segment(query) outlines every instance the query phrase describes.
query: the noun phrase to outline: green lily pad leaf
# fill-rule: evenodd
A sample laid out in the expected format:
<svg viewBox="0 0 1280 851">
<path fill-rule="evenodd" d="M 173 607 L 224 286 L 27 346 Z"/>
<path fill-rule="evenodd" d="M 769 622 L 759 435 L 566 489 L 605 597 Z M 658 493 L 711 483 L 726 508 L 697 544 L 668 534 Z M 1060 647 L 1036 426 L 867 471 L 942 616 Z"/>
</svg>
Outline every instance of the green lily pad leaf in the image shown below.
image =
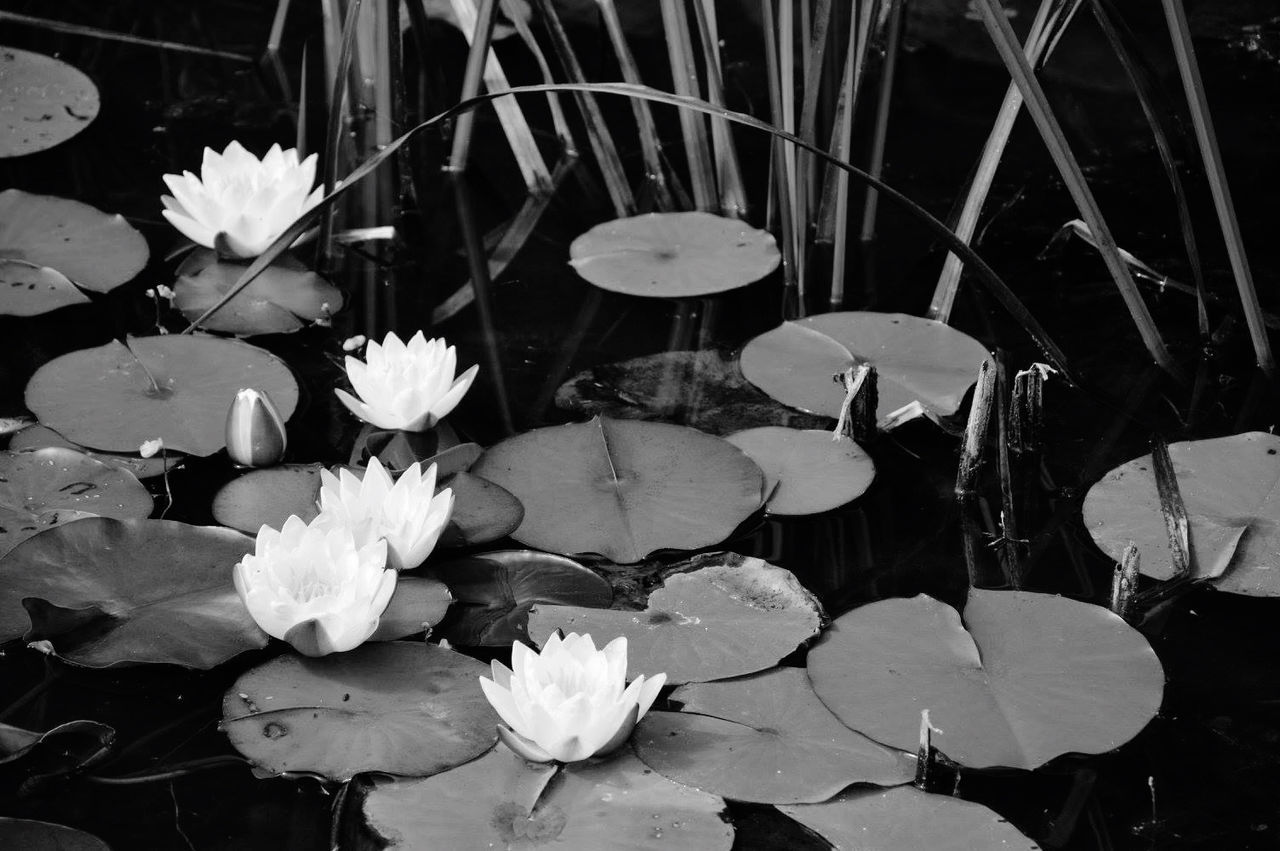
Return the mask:
<svg viewBox="0 0 1280 851">
<path fill-rule="evenodd" d="M 565 554 L 597 553 L 616 563 L 633 563 L 660 549 L 698 549 L 720 542 L 762 505 L 763 474 L 753 461 L 730 443 L 690 428 L 657 423 L 596 418 L 586 423 L 542 428 L 507 439 L 486 451 L 471 472 L 506 488 L 522 502 L 526 514 L 512 538 L 529 546 Z"/>
<path fill-rule="evenodd" d="M 870 485 L 875 475 L 874 463 L 862 448 L 847 436 L 833 440 L 832 432 L 824 430 L 800 430 L 774 426 L 768 426 L 736 432 L 725 438 L 752 458 L 765 473 L 767 493 L 771 494 L 765 506 L 767 512 L 774 515 L 803 515 L 823 512 L 839 507 L 862 495 Z"/>
<path fill-rule="evenodd" d="M 120 452 L 136 452 L 143 442 L 160 437 L 168 448 L 200 456 L 211 455 L 225 447 L 225 424 L 228 408 L 240 388 L 255 388 L 269 395 L 284 420 L 294 412 L 298 398 L 298 387 L 287 365 L 269 352 L 239 341 L 203 336 L 169 335 L 131 338 L 125 344 L 114 340 L 102 346 L 75 351 L 50 361 L 38 369 L 26 386 L 26 406 L 46 425 L 72 441 L 92 448 Z"/>
<path fill-rule="evenodd" d="M 774 666 L 779 660 L 819 633 L 822 617 L 820 604 L 790 572 L 757 559 L 729 553 L 721 554 L 719 561 L 691 572 L 669 576 L 663 586 L 650 594 L 647 610 L 640 612 L 548 605 L 535 606 L 528 617 L 528 635 L 541 646 L 554 631 L 590 633 L 599 647 L 621 634 L 628 638 L 628 669 L 635 674 L 667 673 L 667 683 L 701 682 L 744 675 Z"/>
<path fill-rule="evenodd" d="M 325 323 L 344 305 L 341 291 L 307 268 L 295 258 L 286 255 L 262 273 L 201 326 L 205 330 L 244 335 L 294 332 L 315 322 Z M 229 292 L 247 267 L 247 263 L 219 260 L 212 250 L 203 249 L 188 257 L 174 286 L 173 306 L 189 321 L 197 318 Z"/>
<path fill-rule="evenodd" d="M 501 550 L 434 564 L 429 572 L 448 586 L 457 601 L 442 629 L 449 642 L 466 646 L 509 646 L 516 641 L 528 641 L 527 622 L 529 611 L 535 605 L 563 605 L 597 608 L 608 607 L 612 599 L 612 589 L 607 581 L 592 571 L 565 557 L 531 550 Z"/>
<path fill-rule="evenodd" d="M 166 450 L 146 459 L 140 455 L 99 452 L 87 449 L 70 441 L 52 429 L 36 424 L 25 427 L 10 438 L 9 450 L 35 449 L 50 447 L 73 449 L 105 464 L 131 473 L 140 480 L 161 475 L 167 470 L 172 470 L 182 464 L 184 458 L 182 454 Z"/>
<path fill-rule="evenodd" d="M 452 515 L 439 541 L 441 547 L 476 545 L 500 539 L 512 533 L 522 524 L 525 509 L 520 501 L 505 488 L 464 471 L 439 482 L 438 488 L 450 487 L 453 491 L 455 499 Z"/>
<path fill-rule="evenodd" d="M 226 528 L 193 526 L 168 520 L 120 520 L 92 517 L 51 529 L 20 544 L 0 561 L 0 641 L 20 637 L 41 642 L 66 661 L 89 667 L 166 662 L 200 669 L 209 669 L 247 650 L 265 647 L 267 640 L 243 606 L 233 586 L 231 567 L 254 548 L 252 539 Z"/>
<path fill-rule="evenodd" d="M 71 138 L 87 127 L 97 116 L 100 104 L 97 89 L 87 76 L 69 64 L 44 55 L 10 47 L 0 47 L 0 158 L 16 157 L 49 149 Z"/>
<path fill-rule="evenodd" d="M 0 315 L 35 316 L 68 306 L 91 303 L 89 299 L 64 276 L 55 270 L 30 264 L 23 261 L 0 259 Z"/>
<path fill-rule="evenodd" d="M 369 640 L 374 641 L 389 641 L 406 638 L 432 629 L 445 615 L 453 599 L 450 589 L 443 583 L 435 579 L 401 575 L 397 579 L 396 587 L 390 601 L 380 617 L 378 627 Z"/>
<path fill-rule="evenodd" d="M 77 720 L 58 725 L 43 734 L 0 723 L 0 765 L 22 761 L 27 772 L 45 777 L 62 775 L 86 768 L 98 762 L 107 755 L 115 739 L 116 731 L 107 725 L 87 720 Z"/>
<path fill-rule="evenodd" d="M 144 518 L 151 514 L 153 501 L 148 491 L 131 473 L 106 464 L 71 449 L 47 448 L 33 450 L 0 452 L 0 557 L 23 541 L 54 526 L 89 516 L 103 516 L 121 519 Z"/>
<path fill-rule="evenodd" d="M 147 264 L 149 251 L 145 238 L 119 214 L 107 214 L 87 204 L 59 197 L 30 194 L 16 189 L 0 191 L 0 258 L 21 260 L 32 265 L 54 269 L 82 289 L 105 293 L 133 279 Z M 1 58 L 6 49 L 0 48 Z M 0 58 L 0 72 L 4 66 Z"/>
<path fill-rule="evenodd" d="M 321 485 L 320 471 L 324 468 L 319 464 L 284 464 L 243 474 L 227 483 L 215 494 L 212 505 L 212 514 L 219 523 L 255 535 L 263 525 L 280 530 L 288 518 L 295 515 L 308 523 L 319 514 L 317 501 Z"/>
<path fill-rule="evenodd" d="M 1160 662 L 1144 637 L 1108 609 L 1062 597 L 1037 593 L 972 589 L 962 618 L 952 607 L 922 594 L 910 599 L 888 599 L 859 607 L 837 619 L 808 654 L 809 676 L 817 695 L 845 725 L 891 747 L 908 750 L 917 748 L 921 711 L 927 709 L 936 728 L 933 744 L 952 759 L 970 768 L 1007 767 L 1033 769 L 1064 753 L 1100 754 L 1125 744 L 1155 716 L 1162 699 L 1164 676 Z"/>
<path fill-rule="evenodd" d="M 651 213 L 602 223 L 575 239 L 570 247 L 570 263 L 581 277 L 602 289 L 634 295 L 664 297 L 689 297 L 702 296 L 743 287 L 768 275 L 779 265 L 780 255 L 772 235 L 735 219 L 698 211 Z"/>
<path fill-rule="evenodd" d="M 1253 431 L 1221 438 L 1173 443 L 1168 448 L 1188 518 L 1193 569 L 1197 578 L 1211 580 L 1218 590 L 1253 596 L 1280 597 L 1280 436 Z M 1161 580 L 1171 579 L 1174 573 L 1166 528 L 1155 484 L 1152 461 L 1149 454 L 1115 468 L 1091 488 L 1082 507 L 1085 523 L 1098 546 L 1118 561 L 1129 541 L 1136 543 L 1140 557 L 1139 568 L 1142 574 Z"/>
<path fill-rule="evenodd" d="M 832 376 L 860 363 L 870 363 L 878 370 L 877 420 L 884 422 L 893 413 L 915 401 L 932 417 L 948 417 L 958 410 L 968 389 L 976 380 L 980 365 L 990 355 L 981 343 L 941 322 L 903 314 L 864 312 L 835 312 L 788 322 L 749 341 L 739 356 L 744 377 L 779 402 L 806 411 L 838 418 L 845 395 L 844 388 Z"/>
<path fill-rule="evenodd" d="M 643 718 L 632 740 L 637 753 L 646 764 L 678 783 L 732 799 L 762 803 L 803 803 L 825 801 L 852 783 L 871 783 L 883 786 L 909 783 L 915 775 L 915 760 L 872 741 L 844 726 L 816 697 L 802 668 L 780 667 L 739 679 L 681 686 L 669 698 L 683 704 L 681 712 L 650 712 Z"/>
<path fill-rule="evenodd" d="M 342 782 L 366 770 L 413 777 L 435 774 L 474 759 L 494 745 L 498 720 L 478 685 L 478 676 L 488 673 L 489 667 L 451 650 L 419 642 L 368 643 L 348 652 L 313 659 L 291 654 L 279 657 L 243 674 L 224 696 L 222 728 L 234 746 L 264 774 L 311 774 Z"/>
<path fill-rule="evenodd" d="M 90 834 L 60 825 L 31 820 L 0 817 L 0 847 L 30 851 L 112 851 L 106 843 Z M 0 51 L 0 57 L 3 53 L 6 48 Z"/>
<path fill-rule="evenodd" d="M 839 851 L 866 851 L 870 849 L 929 849 L 933 851 L 973 851 L 977 849 L 1001 849 L 1005 851 L 1036 851 L 1040 847 L 996 813 L 982 805 L 953 797 L 923 792 L 910 785 L 888 789 L 854 789 L 826 803 L 779 806 L 781 811 L 825 838 Z"/>
<path fill-rule="evenodd" d="M 733 842 L 733 828 L 722 819 L 723 799 L 673 783 L 649 769 L 626 748 L 604 760 L 571 764 L 560 768 L 530 764 L 501 745 L 479 760 L 428 779 L 378 785 L 363 801 L 367 827 L 394 851 L 478 851 L 482 849 L 551 847 L 571 849 L 646 851 L 729 851 Z"/>
</svg>

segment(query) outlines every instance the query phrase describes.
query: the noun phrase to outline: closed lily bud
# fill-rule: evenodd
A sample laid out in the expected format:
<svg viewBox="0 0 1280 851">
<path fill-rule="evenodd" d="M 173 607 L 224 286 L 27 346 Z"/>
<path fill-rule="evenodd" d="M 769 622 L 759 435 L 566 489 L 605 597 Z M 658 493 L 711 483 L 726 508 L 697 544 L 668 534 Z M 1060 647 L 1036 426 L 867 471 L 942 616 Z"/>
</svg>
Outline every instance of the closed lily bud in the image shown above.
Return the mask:
<svg viewBox="0 0 1280 851">
<path fill-rule="evenodd" d="M 226 422 L 226 445 L 228 454 L 235 464 L 250 467 L 261 467 L 273 465 L 283 458 L 287 444 L 286 430 L 283 421 L 273 403 L 265 392 L 250 388 L 239 390 L 230 407 Z"/>
</svg>

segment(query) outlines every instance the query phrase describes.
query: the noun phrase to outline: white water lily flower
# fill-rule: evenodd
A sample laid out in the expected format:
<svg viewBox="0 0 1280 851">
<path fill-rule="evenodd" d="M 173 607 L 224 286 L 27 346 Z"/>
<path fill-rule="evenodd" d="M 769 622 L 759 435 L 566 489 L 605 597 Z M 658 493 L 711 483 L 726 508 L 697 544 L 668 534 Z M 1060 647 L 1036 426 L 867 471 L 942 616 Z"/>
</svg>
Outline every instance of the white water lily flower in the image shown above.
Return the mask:
<svg viewBox="0 0 1280 851">
<path fill-rule="evenodd" d="M 162 196 L 164 217 L 188 238 L 202 246 L 215 249 L 217 235 L 223 235 L 225 248 L 238 257 L 251 258 L 259 255 L 302 214 L 316 205 L 323 196 L 323 186 L 313 190 L 317 158 L 314 153 L 299 163 L 297 149 L 282 150 L 278 144 L 273 146 L 261 160 L 233 140 L 221 154 L 205 148 L 200 178 L 188 171 L 180 175 L 169 174 L 162 177 L 173 195 Z"/>
<path fill-rule="evenodd" d="M 245 556 L 234 568 L 233 577 L 236 590 L 255 621 L 269 635 L 287 641 L 306 656 L 318 656 L 350 650 L 360 645 L 374 633 L 395 589 L 397 572 L 386 568 L 386 543 L 380 539 L 359 546 L 351 529 L 304 523 L 297 515 L 291 516 L 280 531 L 264 525 L 258 532 L 254 554 Z"/>
<path fill-rule="evenodd" d="M 388 566 L 401 570 L 414 568 L 426 560 L 449 521 L 455 497 L 449 487 L 435 494 L 437 468 L 433 462 L 423 473 L 421 461 L 411 465 L 394 481 L 376 456 L 371 459 L 362 479 L 345 468 L 336 476 L 326 470 L 321 471 L 322 484 L 319 499 L 321 513 L 315 522 L 325 525 L 351 529 L 358 545 L 380 538 L 386 540 Z"/>
<path fill-rule="evenodd" d="M 422 431 L 430 428 L 454 409 L 470 387 L 478 372 L 477 364 L 455 379 L 456 351 L 441 338 L 428 340 L 420 330 L 405 344 L 393 331 L 387 334 L 380 346 L 375 340 L 368 343 L 365 362 L 348 355 L 345 362 L 347 375 L 359 399 L 341 389 L 334 389 L 337 396 L 359 418 L 380 428 L 410 431 Z"/>
<path fill-rule="evenodd" d="M 638 720 L 646 714 L 666 680 L 666 673 L 639 677 L 626 686 L 627 644 L 625 636 L 616 638 L 598 652 L 590 635 L 572 633 L 561 639 L 558 633 L 550 637 L 539 654 L 518 642 L 512 645 L 513 671 L 495 660 L 492 664 L 493 680 L 480 676 L 480 684 L 488 700 L 509 728 L 499 726 L 498 733 L 506 745 L 526 759 L 537 762 L 571 762 L 610 752 L 627 740 Z"/>
</svg>

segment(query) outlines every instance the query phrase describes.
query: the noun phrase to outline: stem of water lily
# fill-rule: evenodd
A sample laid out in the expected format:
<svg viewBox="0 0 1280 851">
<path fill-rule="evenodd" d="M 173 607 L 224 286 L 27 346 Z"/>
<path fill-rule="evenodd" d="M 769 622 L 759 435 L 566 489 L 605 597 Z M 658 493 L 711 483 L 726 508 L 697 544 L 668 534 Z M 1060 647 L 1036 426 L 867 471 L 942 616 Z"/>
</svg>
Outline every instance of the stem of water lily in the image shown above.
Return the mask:
<svg viewBox="0 0 1280 851">
<path fill-rule="evenodd" d="M 202 771 L 221 768 L 246 766 L 251 763 L 242 757 L 226 755 L 195 760 L 171 766 L 168 770 L 154 773 L 129 775 L 122 777 L 108 777 L 89 774 L 81 775 L 81 779 L 95 784 L 123 786 L 128 785 L 138 785 L 174 779 L 194 774 Z"/>
</svg>

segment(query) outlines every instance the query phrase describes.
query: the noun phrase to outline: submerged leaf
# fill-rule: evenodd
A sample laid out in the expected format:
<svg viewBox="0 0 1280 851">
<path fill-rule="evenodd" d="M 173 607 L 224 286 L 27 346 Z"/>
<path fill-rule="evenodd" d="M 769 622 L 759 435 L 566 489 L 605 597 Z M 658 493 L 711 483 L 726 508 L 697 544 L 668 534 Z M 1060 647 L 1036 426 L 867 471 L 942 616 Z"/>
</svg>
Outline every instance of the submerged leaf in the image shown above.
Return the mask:
<svg viewBox="0 0 1280 851">
<path fill-rule="evenodd" d="M 100 105 L 98 90 L 85 74 L 65 62 L 37 53 L 10 47 L 0 47 L 0 158 L 15 157 L 42 151 L 60 144 L 85 129 L 97 116 Z"/>
<path fill-rule="evenodd" d="M 107 214 L 89 205 L 69 199 L 27 193 L 17 189 L 0 191 L 0 258 L 14 259 L 55 270 L 83 289 L 105 293 L 131 280 L 147 265 L 149 250 L 145 238 L 119 214 Z M 0 48 L 0 64 L 5 51 Z"/>
<path fill-rule="evenodd" d="M 260 334 L 294 332 L 314 322 L 325 322 L 344 305 L 341 291 L 290 256 L 286 256 L 264 271 L 216 313 L 202 324 L 203 329 L 246 336 Z M 232 288 L 247 266 L 243 263 L 219 260 L 212 251 L 199 250 L 187 259 L 174 286 L 173 306 L 188 320 L 194 320 L 216 303 Z"/>
</svg>

